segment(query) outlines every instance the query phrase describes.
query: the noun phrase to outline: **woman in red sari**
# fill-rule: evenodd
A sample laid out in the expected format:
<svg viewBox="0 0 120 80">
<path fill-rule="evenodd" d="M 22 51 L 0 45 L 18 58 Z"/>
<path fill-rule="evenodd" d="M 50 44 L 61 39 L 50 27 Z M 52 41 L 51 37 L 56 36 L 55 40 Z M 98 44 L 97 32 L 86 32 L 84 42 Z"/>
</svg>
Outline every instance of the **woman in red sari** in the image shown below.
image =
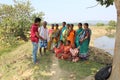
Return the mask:
<svg viewBox="0 0 120 80">
<path fill-rule="evenodd" d="M 71 46 L 71 43 L 68 39 L 68 41 L 66 41 L 66 45 L 64 47 L 64 51 L 61 56 L 61 59 L 67 60 L 71 58 L 70 50 Z"/>
<path fill-rule="evenodd" d="M 64 44 L 62 40 L 60 40 L 60 44 L 58 48 L 54 47 L 56 48 L 54 48 L 55 56 L 59 58 L 59 57 L 61 54 L 62 53 L 63 53 L 64 48 Z"/>
</svg>

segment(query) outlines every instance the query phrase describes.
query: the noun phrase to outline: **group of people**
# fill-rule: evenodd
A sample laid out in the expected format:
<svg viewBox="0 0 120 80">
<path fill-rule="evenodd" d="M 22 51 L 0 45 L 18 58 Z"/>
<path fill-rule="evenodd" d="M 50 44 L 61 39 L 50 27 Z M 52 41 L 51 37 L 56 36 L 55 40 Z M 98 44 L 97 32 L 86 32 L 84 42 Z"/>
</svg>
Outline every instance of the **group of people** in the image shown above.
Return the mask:
<svg viewBox="0 0 120 80">
<path fill-rule="evenodd" d="M 54 24 L 50 25 L 52 26 L 50 30 L 49 31 L 50 37 L 49 35 L 50 39 L 49 44 L 50 44 L 52 45 L 48 45 L 48 49 L 52 50 L 55 54 L 56 57 L 60 59 L 69 60 L 73 60 L 71 61 L 76 62 L 80 60 L 78 59 L 87 60 L 89 47 L 91 32 L 90 28 L 89 30 L 89 25 L 88 23 L 84 23 L 84 25 L 81 24 L 83 23 L 78 23 L 78 27 L 77 30 L 74 30 L 74 24 L 66 24 L 66 22 L 63 22 L 62 24 L 62 28 L 59 29 L 59 25 L 57 23 L 54 27 Z M 84 28 L 82 27 L 83 25 L 84 27 Z"/>
<path fill-rule="evenodd" d="M 39 44 L 39 51 L 41 56 L 42 54 L 42 48 L 44 48 L 44 54 L 46 54 L 46 49 L 48 49 L 50 51 L 54 52 L 56 57 L 60 59 L 69 60 L 74 61 L 72 62 L 76 62 L 80 60 L 78 59 L 87 60 L 89 47 L 91 32 L 90 28 L 89 30 L 89 25 L 88 23 L 84 23 L 82 26 L 82 23 L 78 23 L 78 29 L 76 30 L 74 30 L 74 24 L 66 24 L 66 22 L 64 22 L 62 23 L 62 27 L 59 28 L 59 24 L 52 24 L 50 29 L 47 28 L 47 23 L 48 22 L 44 21 L 41 27 L 39 27 L 40 25 L 41 20 L 40 18 L 36 18 L 33 25 L 31 27 L 31 39 L 33 46 L 33 60 L 35 64 L 37 61 L 36 62 L 38 46 Z M 82 27 L 83 25 L 84 27 L 84 28 Z"/>
</svg>

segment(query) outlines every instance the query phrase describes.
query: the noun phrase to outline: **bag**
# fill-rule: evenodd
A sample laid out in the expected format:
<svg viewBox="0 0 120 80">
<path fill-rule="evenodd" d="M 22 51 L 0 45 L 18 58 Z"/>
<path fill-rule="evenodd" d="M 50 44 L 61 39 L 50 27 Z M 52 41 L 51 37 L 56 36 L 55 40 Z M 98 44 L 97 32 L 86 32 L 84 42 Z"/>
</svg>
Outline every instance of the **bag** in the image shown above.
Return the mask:
<svg viewBox="0 0 120 80">
<path fill-rule="evenodd" d="M 107 65 L 107 66 L 98 71 L 95 76 L 95 80 L 106 80 L 110 77 L 112 69 L 112 65 Z"/>
</svg>

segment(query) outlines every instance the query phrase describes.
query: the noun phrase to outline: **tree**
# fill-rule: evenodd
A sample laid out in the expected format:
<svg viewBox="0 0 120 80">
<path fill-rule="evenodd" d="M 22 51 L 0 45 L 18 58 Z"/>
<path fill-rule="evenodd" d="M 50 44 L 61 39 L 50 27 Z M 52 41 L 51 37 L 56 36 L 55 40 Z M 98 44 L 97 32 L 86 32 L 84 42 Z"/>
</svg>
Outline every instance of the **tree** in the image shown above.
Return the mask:
<svg viewBox="0 0 120 80">
<path fill-rule="evenodd" d="M 97 23 L 96 26 L 104 26 L 106 24 L 102 23 Z"/>
<path fill-rule="evenodd" d="M 112 27 L 116 27 L 117 24 L 116 21 L 112 20 L 110 20 L 108 24 L 108 25 Z"/>
<path fill-rule="evenodd" d="M 117 24 L 116 33 L 115 46 L 114 52 L 113 63 L 112 73 L 109 80 L 120 80 L 120 0 L 96 0 L 102 4 L 100 5 L 106 5 L 107 8 L 108 6 L 113 5 L 113 2 L 115 2 L 116 9 L 117 13 Z"/>
<path fill-rule="evenodd" d="M 2 29 L 2 33 L 1 33 L 3 38 L 1 39 L 4 41 L 8 40 L 6 41 L 10 43 L 12 42 L 10 39 L 13 39 L 10 37 L 14 36 L 12 37 L 15 38 L 19 37 L 24 40 L 27 40 L 26 35 L 27 32 L 29 31 L 31 23 L 33 23 L 33 18 L 37 17 L 38 17 L 42 18 L 44 15 L 44 13 L 42 12 L 34 13 L 35 10 L 32 6 L 31 8 L 31 4 L 29 0 L 21 1 L 23 0 L 14 0 L 14 4 L 12 5 L 0 4 L 0 25 L 2 26 L 0 26 Z M 13 42 L 13 43 L 14 43 L 14 39 Z M 33 16 L 34 14 L 34 17 Z"/>
</svg>

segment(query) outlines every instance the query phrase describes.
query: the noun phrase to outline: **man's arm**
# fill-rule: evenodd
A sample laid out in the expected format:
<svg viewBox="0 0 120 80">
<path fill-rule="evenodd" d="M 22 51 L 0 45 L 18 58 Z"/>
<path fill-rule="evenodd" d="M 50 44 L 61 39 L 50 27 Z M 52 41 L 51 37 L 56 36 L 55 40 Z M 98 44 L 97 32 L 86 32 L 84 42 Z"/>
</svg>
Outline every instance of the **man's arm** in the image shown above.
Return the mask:
<svg viewBox="0 0 120 80">
<path fill-rule="evenodd" d="M 36 35 L 39 39 L 44 40 L 41 36 L 40 37 L 38 32 L 35 32 Z"/>
</svg>

